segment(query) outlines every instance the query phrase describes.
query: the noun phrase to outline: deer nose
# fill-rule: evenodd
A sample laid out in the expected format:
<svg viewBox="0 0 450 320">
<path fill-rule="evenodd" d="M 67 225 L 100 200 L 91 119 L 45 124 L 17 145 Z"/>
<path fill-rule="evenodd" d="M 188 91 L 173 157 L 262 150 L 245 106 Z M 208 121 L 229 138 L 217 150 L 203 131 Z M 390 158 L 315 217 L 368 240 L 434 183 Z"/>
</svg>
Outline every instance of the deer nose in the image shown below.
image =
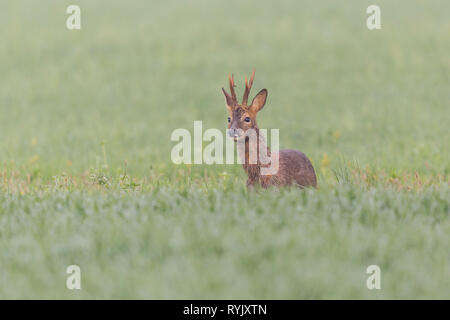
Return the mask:
<svg viewBox="0 0 450 320">
<path fill-rule="evenodd" d="M 228 136 L 232 138 L 235 137 L 239 136 L 238 135 L 238 133 L 236 129 L 232 127 L 233 128 L 228 129 Z"/>
</svg>

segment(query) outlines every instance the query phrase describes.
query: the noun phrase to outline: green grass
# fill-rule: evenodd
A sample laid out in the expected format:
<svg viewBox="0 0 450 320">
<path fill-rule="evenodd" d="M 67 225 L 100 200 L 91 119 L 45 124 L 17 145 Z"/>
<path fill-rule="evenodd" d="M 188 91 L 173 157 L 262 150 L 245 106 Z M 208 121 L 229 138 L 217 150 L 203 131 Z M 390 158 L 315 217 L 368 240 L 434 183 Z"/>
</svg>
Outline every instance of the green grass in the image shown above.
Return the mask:
<svg viewBox="0 0 450 320">
<path fill-rule="evenodd" d="M 268 1 L 231 1 L 214 3 L 206 1 L 175 1 L 81 1 L 82 31 L 69 31 L 65 27 L 67 1 L 21 1 L 4 3 L 0 12 L 0 246 L 0 298 L 286 298 L 290 299 L 331 298 L 450 298 L 450 250 L 449 186 L 450 160 L 449 57 L 450 5 L 442 1 L 375 1 L 381 6 L 382 30 L 368 31 L 365 25 L 367 1 L 281 1 L 276 6 Z M 204 128 L 225 128 L 227 114 L 220 88 L 227 85 L 227 75 L 233 71 L 241 95 L 244 77 L 257 68 L 253 94 L 265 86 L 269 92 L 268 103 L 257 119 L 261 128 L 280 128 L 280 148 L 300 149 L 310 157 L 320 178 L 318 190 L 283 189 L 248 192 L 245 188 L 245 175 L 240 165 L 176 166 L 170 162 L 171 132 L 178 127 L 193 130 L 193 120 L 202 120 Z M 65 289 L 67 265 L 79 264 L 82 274 L 82 291 Z M 381 266 L 382 290 L 366 289 L 366 267 L 372 264 Z"/>
</svg>

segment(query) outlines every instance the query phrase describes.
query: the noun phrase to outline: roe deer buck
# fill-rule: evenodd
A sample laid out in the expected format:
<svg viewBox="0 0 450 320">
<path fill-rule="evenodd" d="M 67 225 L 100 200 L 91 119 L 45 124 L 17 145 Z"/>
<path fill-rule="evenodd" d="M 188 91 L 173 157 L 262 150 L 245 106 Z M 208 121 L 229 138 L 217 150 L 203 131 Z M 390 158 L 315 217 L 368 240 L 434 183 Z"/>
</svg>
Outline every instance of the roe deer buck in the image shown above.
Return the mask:
<svg viewBox="0 0 450 320">
<path fill-rule="evenodd" d="M 248 176 L 247 187 L 251 189 L 256 185 L 260 185 L 264 188 L 271 186 L 283 186 L 296 185 L 301 188 L 311 186 L 316 187 L 317 184 L 315 171 L 310 161 L 302 152 L 294 150 L 280 150 L 277 158 L 275 153 L 271 154 L 263 136 L 259 131 L 256 120 L 257 113 L 264 107 L 268 94 L 266 89 L 262 89 L 254 98 L 251 104 L 247 105 L 249 94 L 253 83 L 255 71 L 253 70 L 249 83 L 245 77 L 245 89 L 242 102 L 243 103 L 239 104 L 236 97 L 234 79 L 233 75 L 229 76 L 229 83 L 231 95 L 222 88 L 226 100 L 226 104 L 229 112 L 228 123 L 228 134 L 236 142 L 245 140 L 245 155 L 242 147 L 240 152 L 243 162 L 243 167 Z M 275 174 L 261 175 L 261 168 L 269 166 L 267 161 L 261 161 L 259 150 L 263 150 L 267 147 L 267 153 L 271 160 L 275 158 L 278 162 L 278 170 Z M 246 133 L 251 128 L 256 134 L 256 146 L 250 140 Z M 252 150 L 258 155 L 256 161 L 249 161 Z"/>
</svg>

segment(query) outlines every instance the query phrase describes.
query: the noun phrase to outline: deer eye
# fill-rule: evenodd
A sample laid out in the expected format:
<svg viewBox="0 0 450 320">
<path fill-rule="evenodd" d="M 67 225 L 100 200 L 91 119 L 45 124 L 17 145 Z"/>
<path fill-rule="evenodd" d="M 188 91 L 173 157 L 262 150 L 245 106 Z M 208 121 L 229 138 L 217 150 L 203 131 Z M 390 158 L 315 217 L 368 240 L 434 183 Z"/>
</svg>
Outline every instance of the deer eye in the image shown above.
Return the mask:
<svg viewBox="0 0 450 320">
<path fill-rule="evenodd" d="M 228 118 L 228 122 L 231 122 L 231 118 L 229 116 Z"/>
<path fill-rule="evenodd" d="M 251 121 L 250 117 L 247 117 L 243 120 L 248 123 Z"/>
</svg>

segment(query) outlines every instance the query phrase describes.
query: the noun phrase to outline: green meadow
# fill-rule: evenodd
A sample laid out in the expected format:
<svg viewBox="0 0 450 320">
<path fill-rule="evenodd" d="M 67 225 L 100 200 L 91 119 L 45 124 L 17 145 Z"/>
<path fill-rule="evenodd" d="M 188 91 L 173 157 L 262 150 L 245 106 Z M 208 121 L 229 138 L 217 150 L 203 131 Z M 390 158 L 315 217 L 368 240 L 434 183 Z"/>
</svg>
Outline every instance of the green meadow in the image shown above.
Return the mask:
<svg viewBox="0 0 450 320">
<path fill-rule="evenodd" d="M 39 1 L 2 1 L 0 17 L 0 299 L 123 299 L 450 299 L 450 129 L 450 36 L 449 2 L 433 0 L 427 1 L 253 1 Z M 311 159 L 318 177 L 318 189 L 275 189 L 247 191 L 242 165 L 176 165 L 171 162 L 172 131 L 184 127 L 193 133 L 193 121 L 203 120 L 203 129 L 214 128 L 225 130 L 228 116 L 221 88 L 228 85 L 228 74 L 234 73 L 239 97 L 253 68 L 257 69 L 251 96 L 267 87 L 269 100 L 257 118 L 260 128 L 279 128 L 281 149 L 300 149 Z M 366 8 L 372 3 L 381 6 L 381 30 L 366 29 Z M 66 29 L 66 7 L 77 3 L 81 9 L 81 30 Z M 66 289 L 66 269 L 70 264 L 81 267 L 81 290 Z M 381 290 L 368 290 L 366 268 L 377 264 L 381 271 Z"/>
</svg>

